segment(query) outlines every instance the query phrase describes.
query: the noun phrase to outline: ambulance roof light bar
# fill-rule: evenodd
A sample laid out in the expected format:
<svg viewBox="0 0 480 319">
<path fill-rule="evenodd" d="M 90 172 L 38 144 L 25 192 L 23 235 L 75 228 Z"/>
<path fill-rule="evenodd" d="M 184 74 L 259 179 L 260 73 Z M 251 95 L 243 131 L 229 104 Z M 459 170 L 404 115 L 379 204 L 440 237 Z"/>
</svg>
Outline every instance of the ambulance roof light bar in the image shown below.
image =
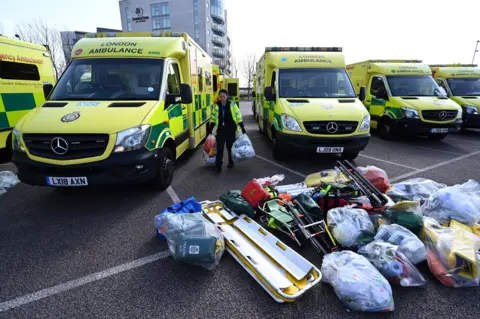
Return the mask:
<svg viewBox="0 0 480 319">
<path fill-rule="evenodd" d="M 146 37 L 150 36 L 155 37 L 183 37 L 182 33 L 178 32 L 168 32 L 154 31 L 150 33 L 146 32 L 137 33 L 135 32 L 108 32 L 88 33 L 87 32 L 86 37 L 91 38 L 101 38 L 106 37 L 104 38 L 117 37 Z"/>
<path fill-rule="evenodd" d="M 428 66 L 432 67 L 478 67 L 478 65 L 476 64 L 433 64 Z"/>
<path fill-rule="evenodd" d="M 342 47 L 266 47 L 264 52 L 342 52 Z"/>
</svg>

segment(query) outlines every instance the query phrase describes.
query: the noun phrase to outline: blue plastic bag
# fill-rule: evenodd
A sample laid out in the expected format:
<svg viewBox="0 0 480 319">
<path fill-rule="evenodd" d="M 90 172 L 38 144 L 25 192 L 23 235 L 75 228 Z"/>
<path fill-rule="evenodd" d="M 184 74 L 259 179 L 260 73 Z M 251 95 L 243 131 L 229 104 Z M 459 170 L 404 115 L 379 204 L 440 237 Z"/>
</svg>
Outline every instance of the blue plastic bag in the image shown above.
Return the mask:
<svg viewBox="0 0 480 319">
<path fill-rule="evenodd" d="M 160 221 L 160 215 L 166 213 L 180 214 L 191 213 L 197 213 L 202 211 L 202 208 L 200 204 L 193 195 L 192 197 L 188 198 L 177 203 L 167 208 L 154 218 L 154 222 L 157 236 L 161 239 L 166 240 L 166 238 L 159 230 L 162 226 Z"/>
</svg>

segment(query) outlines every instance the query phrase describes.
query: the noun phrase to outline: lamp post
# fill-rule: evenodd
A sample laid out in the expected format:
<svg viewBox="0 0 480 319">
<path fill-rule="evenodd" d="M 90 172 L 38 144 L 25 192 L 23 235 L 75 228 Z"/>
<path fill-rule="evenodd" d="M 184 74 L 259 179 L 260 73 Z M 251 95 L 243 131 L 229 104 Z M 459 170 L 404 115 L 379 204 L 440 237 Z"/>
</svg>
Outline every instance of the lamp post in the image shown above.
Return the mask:
<svg viewBox="0 0 480 319">
<path fill-rule="evenodd" d="M 480 40 L 477 40 L 475 49 L 474 54 L 472 60 L 472 65 L 474 62 L 475 56 L 478 51 L 478 45 L 480 42 Z"/>
</svg>

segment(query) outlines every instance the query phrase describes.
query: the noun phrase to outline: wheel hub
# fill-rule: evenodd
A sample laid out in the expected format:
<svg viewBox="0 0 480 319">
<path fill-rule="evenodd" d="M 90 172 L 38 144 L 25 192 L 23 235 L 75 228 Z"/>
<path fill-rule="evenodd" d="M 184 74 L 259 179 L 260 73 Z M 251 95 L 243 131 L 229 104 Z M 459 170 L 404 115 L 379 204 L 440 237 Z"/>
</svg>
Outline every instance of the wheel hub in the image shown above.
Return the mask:
<svg viewBox="0 0 480 319">
<path fill-rule="evenodd" d="M 172 178 L 174 173 L 174 163 L 171 159 L 167 158 L 165 158 L 163 163 L 162 168 L 164 175 L 167 178 Z"/>
</svg>

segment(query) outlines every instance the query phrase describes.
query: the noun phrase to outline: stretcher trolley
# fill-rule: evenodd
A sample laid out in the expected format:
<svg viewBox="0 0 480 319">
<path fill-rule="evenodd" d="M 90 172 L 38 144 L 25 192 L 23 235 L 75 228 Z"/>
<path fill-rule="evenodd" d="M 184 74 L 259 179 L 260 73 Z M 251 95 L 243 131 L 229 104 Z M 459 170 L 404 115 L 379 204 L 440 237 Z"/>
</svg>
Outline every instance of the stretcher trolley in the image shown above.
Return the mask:
<svg viewBox="0 0 480 319">
<path fill-rule="evenodd" d="M 201 201 L 203 212 L 206 218 L 218 226 L 224 237 L 227 250 L 237 261 L 265 290 L 276 301 L 280 303 L 287 302 L 293 302 L 314 286 L 320 282 L 322 277 L 320 270 L 307 260 L 282 242 L 276 237 L 246 215 L 237 215 L 232 211 L 225 207 L 221 201 Z"/>
</svg>

